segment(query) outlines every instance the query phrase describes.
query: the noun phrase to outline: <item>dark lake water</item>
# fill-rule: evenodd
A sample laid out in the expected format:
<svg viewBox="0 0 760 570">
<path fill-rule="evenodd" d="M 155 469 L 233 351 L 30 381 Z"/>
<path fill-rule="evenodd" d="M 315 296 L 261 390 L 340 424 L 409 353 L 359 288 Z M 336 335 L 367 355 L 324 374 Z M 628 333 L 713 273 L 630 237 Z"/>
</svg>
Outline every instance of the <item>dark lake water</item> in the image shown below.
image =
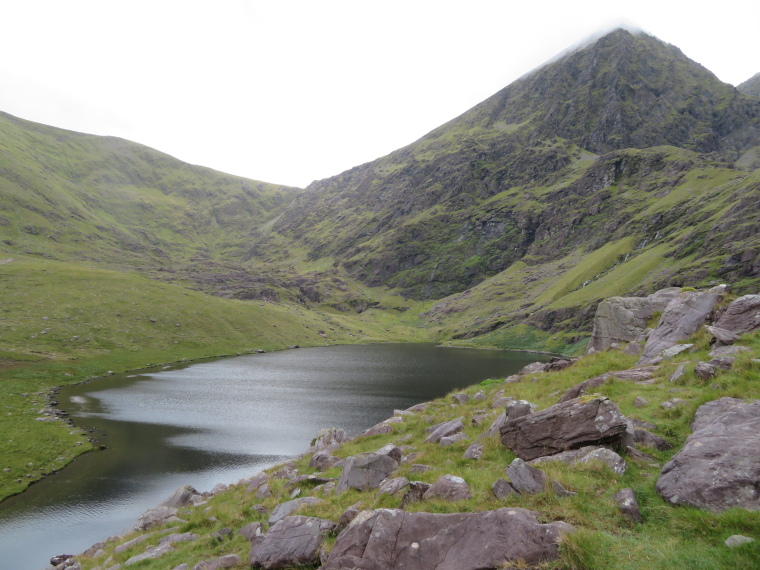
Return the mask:
<svg viewBox="0 0 760 570">
<path fill-rule="evenodd" d="M 107 537 L 130 529 L 144 511 L 157 505 L 182 484 L 191 484 L 201 491 L 211 489 L 216 483 L 232 483 L 303 453 L 316 433 L 324 427 L 341 427 L 352 436 L 391 416 L 394 409 L 405 408 L 489 378 L 503 378 L 532 361 L 545 359 L 535 355 L 514 352 L 441 348 L 423 344 L 377 344 L 303 349 L 222 359 L 114 376 L 62 390 L 58 399 L 77 425 L 98 430 L 94 435 L 109 449 L 86 454 L 58 473 L 43 480 L 21 495 L 0 503 L 0 567 L 18 570 L 35 570 L 46 567 L 51 556 L 64 553 L 74 554 Z"/>
</svg>

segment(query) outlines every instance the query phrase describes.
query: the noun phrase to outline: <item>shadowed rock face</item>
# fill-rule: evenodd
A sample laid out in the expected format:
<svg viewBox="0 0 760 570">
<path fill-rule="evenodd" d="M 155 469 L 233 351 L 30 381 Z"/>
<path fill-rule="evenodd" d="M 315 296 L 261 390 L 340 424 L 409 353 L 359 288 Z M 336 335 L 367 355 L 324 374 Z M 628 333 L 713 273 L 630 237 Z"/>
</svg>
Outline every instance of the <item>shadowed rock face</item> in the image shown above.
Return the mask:
<svg viewBox="0 0 760 570">
<path fill-rule="evenodd" d="M 719 329 L 727 330 L 735 335 L 739 335 L 759 329 L 760 329 L 760 295 L 746 295 L 734 301 L 728 306 L 725 312 L 720 318 L 716 324 Z"/>
<path fill-rule="evenodd" d="M 558 558 L 558 534 L 572 531 L 572 526 L 561 522 L 540 525 L 532 512 L 518 508 L 503 508 L 498 510 L 481 513 L 436 514 L 432 513 L 409 513 L 401 510 L 383 509 L 362 512 L 338 537 L 328 560 L 322 570 L 360 569 L 365 570 L 389 570 L 399 568 L 407 570 L 471 570 L 499 567 L 509 561 L 523 560 L 531 565 Z"/>
<path fill-rule="evenodd" d="M 552 406 L 544 410 L 507 421 L 500 429 L 502 444 L 513 451 L 518 457 L 526 461 L 589 445 L 600 445 L 607 444 L 620 445 L 627 432 L 627 421 L 616 405 L 607 398 L 601 396 L 590 399 L 578 398 Z"/>
<path fill-rule="evenodd" d="M 760 401 L 746 402 L 738 399 L 725 397 L 705 404 L 698 409 L 692 425 L 694 432 L 686 441 L 684 446 L 663 468 L 656 487 L 663 497 L 672 504 L 689 505 L 719 513 L 734 506 L 754 511 L 760 510 L 760 420 Z"/>
</svg>

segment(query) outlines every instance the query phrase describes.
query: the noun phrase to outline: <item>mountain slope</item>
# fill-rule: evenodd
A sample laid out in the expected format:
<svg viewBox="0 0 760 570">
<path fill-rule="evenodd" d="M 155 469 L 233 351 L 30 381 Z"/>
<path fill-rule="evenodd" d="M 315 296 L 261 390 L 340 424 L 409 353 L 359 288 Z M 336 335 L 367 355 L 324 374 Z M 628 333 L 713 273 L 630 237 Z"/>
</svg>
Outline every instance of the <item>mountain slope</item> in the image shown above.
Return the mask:
<svg viewBox="0 0 760 570">
<path fill-rule="evenodd" d="M 270 261 L 302 251 L 307 259 L 332 261 L 366 284 L 396 286 L 415 299 L 434 299 L 461 292 L 520 261 L 530 265 L 559 260 L 578 247 L 590 252 L 622 235 L 634 235 L 639 243 L 648 238 L 648 229 L 659 224 L 643 220 L 660 195 L 679 185 L 682 199 L 707 191 L 708 184 L 689 176 L 692 171 L 719 184 L 747 176 L 733 165 L 738 160 L 747 171 L 757 168 L 756 151 L 760 141 L 760 102 L 737 91 L 671 46 L 649 36 L 618 30 L 529 74 L 469 111 L 403 149 L 329 179 L 315 182 L 300 194 L 249 252 L 250 258 Z M 669 145 L 646 157 L 628 149 Z M 617 191 L 621 176 L 635 194 Z M 742 245 L 732 241 L 723 248 L 734 250 Z"/>
<path fill-rule="evenodd" d="M 760 97 L 760 73 L 757 73 L 751 78 L 741 84 L 737 86 L 737 90 L 743 94 L 752 96 L 756 97 Z"/>
</svg>

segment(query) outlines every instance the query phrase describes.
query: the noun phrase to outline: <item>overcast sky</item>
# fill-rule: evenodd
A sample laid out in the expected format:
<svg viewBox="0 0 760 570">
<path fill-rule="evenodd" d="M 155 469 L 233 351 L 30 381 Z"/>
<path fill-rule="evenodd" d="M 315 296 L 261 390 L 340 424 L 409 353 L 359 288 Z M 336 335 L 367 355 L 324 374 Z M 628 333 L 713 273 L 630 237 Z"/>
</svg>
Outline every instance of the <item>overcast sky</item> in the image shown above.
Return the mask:
<svg viewBox="0 0 760 570">
<path fill-rule="evenodd" d="M 0 41 L 0 110 L 26 119 L 88 133 L 119 136 L 159 149 L 183 160 L 259 180 L 301 186 L 377 158 L 411 142 L 484 99 L 569 46 L 597 32 L 625 22 L 680 47 L 685 54 L 714 72 L 721 80 L 736 85 L 760 71 L 757 29 L 760 18 L 760 0 L 733 0 L 704 4 L 691 0 L 505 1 L 247 0 L 4 0 Z"/>
</svg>

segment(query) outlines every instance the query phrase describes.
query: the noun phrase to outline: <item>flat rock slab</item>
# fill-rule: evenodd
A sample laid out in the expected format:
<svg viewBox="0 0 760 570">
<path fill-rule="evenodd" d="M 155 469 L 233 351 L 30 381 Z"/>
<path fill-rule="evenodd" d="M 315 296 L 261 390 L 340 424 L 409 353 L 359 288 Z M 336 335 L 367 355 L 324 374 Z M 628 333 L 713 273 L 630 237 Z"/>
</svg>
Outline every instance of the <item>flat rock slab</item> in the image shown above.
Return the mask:
<svg viewBox="0 0 760 570">
<path fill-rule="evenodd" d="M 461 417 L 456 419 L 438 424 L 426 429 L 426 433 L 430 434 L 424 439 L 425 443 L 438 443 L 442 437 L 447 437 L 460 432 L 464 429 L 463 417 Z"/>
<path fill-rule="evenodd" d="M 540 524 L 532 512 L 519 508 L 504 508 L 481 513 L 438 514 L 421 512 L 409 513 L 401 510 L 383 509 L 362 512 L 338 537 L 323 570 L 389 570 L 401 568 L 405 570 L 473 570 L 502 567 L 506 562 L 522 560 L 531 565 L 558 558 L 558 536 L 573 530 L 570 525 L 560 522 Z"/>
<path fill-rule="evenodd" d="M 605 397 L 582 397 L 554 405 L 544 410 L 508 421 L 500 428 L 501 443 L 514 452 L 518 457 L 527 461 L 540 457 L 554 454 L 588 445 L 621 445 L 628 429 L 628 422 L 614 403 Z"/>
<path fill-rule="evenodd" d="M 578 384 L 568 390 L 560 399 L 557 403 L 562 403 L 581 396 L 604 384 L 613 378 L 626 381 L 643 382 L 651 379 L 659 368 L 656 366 L 647 366 L 628 370 L 608 372 L 592 378 Z"/>
<path fill-rule="evenodd" d="M 210 560 L 200 562 L 193 567 L 193 570 L 218 570 L 218 569 L 235 567 L 241 563 L 241 559 L 239 555 L 235 554 L 230 554 Z"/>
<path fill-rule="evenodd" d="M 335 528 L 335 523 L 331 521 L 312 517 L 298 516 L 288 516 L 276 523 L 267 533 L 254 537 L 251 543 L 250 560 L 252 568 L 279 569 L 302 565 L 317 565 L 319 561 L 319 552 L 327 534 Z"/>
<path fill-rule="evenodd" d="M 314 497 L 300 497 L 277 505 L 272 512 L 268 521 L 269 525 L 273 525 L 295 512 L 304 505 L 310 505 L 324 502 L 324 500 Z"/>
<path fill-rule="evenodd" d="M 688 437 L 684 446 L 663 468 L 656 486 L 659 493 L 670 503 L 676 505 L 689 505 L 718 513 L 733 507 L 738 507 L 754 511 L 760 510 L 760 493 L 758 487 L 760 474 L 760 401 L 747 401 L 725 397 L 699 406 L 692 424 L 694 432 Z"/>
<path fill-rule="evenodd" d="M 471 499 L 472 495 L 470 488 L 464 479 L 453 475 L 443 475 L 423 494 L 423 500 L 431 500 L 436 499 L 454 502 Z"/>
<path fill-rule="evenodd" d="M 560 461 L 569 465 L 580 463 L 586 463 L 592 461 L 598 461 L 606 465 L 615 473 L 623 475 L 628 467 L 621 456 L 612 450 L 598 446 L 586 446 L 586 447 L 557 454 L 538 458 L 528 462 L 532 466 L 539 465 L 551 461 Z"/>
<path fill-rule="evenodd" d="M 573 494 L 558 483 L 549 479 L 544 472 L 529 465 L 517 457 L 507 468 L 506 472 L 510 479 L 510 483 L 517 492 L 523 494 L 535 494 L 543 492 L 547 490 L 547 485 L 551 484 L 553 490 L 557 496 L 568 496 Z"/>
</svg>

